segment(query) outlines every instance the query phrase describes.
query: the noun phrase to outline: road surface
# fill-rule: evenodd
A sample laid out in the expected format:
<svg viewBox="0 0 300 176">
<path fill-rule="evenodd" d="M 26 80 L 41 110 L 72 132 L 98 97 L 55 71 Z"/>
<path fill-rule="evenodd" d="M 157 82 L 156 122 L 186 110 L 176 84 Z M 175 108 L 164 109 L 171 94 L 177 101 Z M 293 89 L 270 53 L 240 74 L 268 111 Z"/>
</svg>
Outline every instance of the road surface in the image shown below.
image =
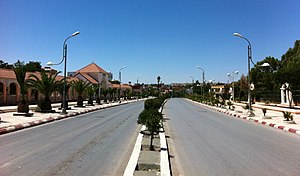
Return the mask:
<svg viewBox="0 0 300 176">
<path fill-rule="evenodd" d="M 269 176 L 285 176 L 300 176 L 300 137 L 294 134 L 237 118 L 205 108 L 199 105 L 184 99 L 170 99 L 166 104 L 163 112 L 169 120 L 166 123 L 167 136 L 169 137 L 168 142 L 171 151 L 170 151 L 173 175 L 198 176 L 231 176 L 235 175 L 244 176 Z"/>
<path fill-rule="evenodd" d="M 97 111 L 55 122 L 0 136 L 0 176 L 52 176 L 57 175 L 62 176 L 66 175 L 79 176 L 92 176 L 96 175 L 106 176 L 110 176 L 122 175 L 125 169 L 133 148 L 140 126 L 137 125 L 137 118 L 143 107 L 143 101 Z"/>
</svg>

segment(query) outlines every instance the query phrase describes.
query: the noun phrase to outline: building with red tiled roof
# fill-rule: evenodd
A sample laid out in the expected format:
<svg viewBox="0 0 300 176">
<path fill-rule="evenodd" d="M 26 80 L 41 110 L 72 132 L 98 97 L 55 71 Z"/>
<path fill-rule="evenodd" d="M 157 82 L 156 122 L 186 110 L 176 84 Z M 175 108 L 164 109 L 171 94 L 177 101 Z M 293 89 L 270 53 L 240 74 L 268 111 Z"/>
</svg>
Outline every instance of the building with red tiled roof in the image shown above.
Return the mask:
<svg viewBox="0 0 300 176">
<path fill-rule="evenodd" d="M 20 89 L 13 69 L 6 69 L 0 68 L 0 105 L 16 104 L 19 102 L 20 98 Z M 41 95 L 37 92 L 39 91 L 29 88 L 27 94 L 27 99 L 28 103 L 35 102 L 41 99 Z M 26 79 L 28 79 L 30 75 L 34 75 L 38 77 L 38 78 L 42 78 L 40 72 L 27 72 L 26 75 Z M 58 92 L 55 92 L 50 98 L 55 101 L 60 101 L 61 97 Z M 71 90 L 69 90 L 69 98 L 74 100 L 75 96 L 75 92 Z M 73 80 L 78 80 L 78 78 L 73 77 L 69 78 L 68 76 L 67 81 L 69 82 Z M 61 80 L 65 77 L 58 75 L 55 80 Z M 54 73 L 56 72 L 51 72 Z"/>
<path fill-rule="evenodd" d="M 76 72 L 87 73 L 102 73 L 107 74 L 107 72 L 103 70 L 103 69 L 93 62 L 93 63 L 90 64 L 76 71 Z"/>
<path fill-rule="evenodd" d="M 90 64 L 74 72 L 68 72 L 67 82 L 78 80 L 82 80 L 88 83 L 101 85 L 102 89 L 114 88 L 119 89 L 121 84 L 113 84 L 110 82 L 112 78 L 112 74 L 106 71 L 93 62 Z M 0 105 L 17 104 L 20 99 L 20 89 L 13 69 L 0 69 Z M 29 103 L 36 102 L 41 99 L 41 95 L 37 91 L 33 89 L 29 89 L 27 95 L 27 100 Z M 121 96 L 125 92 L 132 91 L 132 86 L 124 84 L 121 87 Z M 68 94 L 69 100 L 76 100 L 76 92 L 70 87 Z M 60 101 L 62 97 L 57 91 L 50 98 L 54 101 Z M 29 72 L 25 74 L 27 80 L 32 73 L 33 74 L 40 78 L 41 76 L 40 72 Z M 56 73 L 56 70 L 50 68 L 44 69 L 51 73 Z M 62 80 L 65 76 L 57 75 L 56 80 Z"/>
<path fill-rule="evenodd" d="M 111 73 L 107 72 L 103 69 L 93 62 L 93 63 L 90 64 L 74 72 L 69 72 L 68 75 L 71 76 L 76 77 L 79 79 L 92 84 L 97 84 L 101 85 L 101 87 L 106 89 L 107 88 L 109 87 L 109 82 L 111 79 Z"/>
</svg>

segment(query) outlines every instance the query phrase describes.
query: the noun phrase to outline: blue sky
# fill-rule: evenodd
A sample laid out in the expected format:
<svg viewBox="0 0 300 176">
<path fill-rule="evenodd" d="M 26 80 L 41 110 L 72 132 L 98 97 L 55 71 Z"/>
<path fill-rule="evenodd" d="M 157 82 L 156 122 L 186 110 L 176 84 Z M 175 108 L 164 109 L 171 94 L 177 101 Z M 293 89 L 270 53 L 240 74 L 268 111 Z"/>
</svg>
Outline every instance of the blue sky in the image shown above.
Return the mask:
<svg viewBox="0 0 300 176">
<path fill-rule="evenodd" d="M 197 80 L 201 78 L 201 71 L 196 68 L 197 64 L 205 70 L 205 80 L 214 80 L 218 82 L 228 82 L 227 73 L 238 70 L 240 74 L 247 74 L 247 41 L 233 36 L 233 32 L 238 32 L 249 39 L 252 45 L 254 62 L 260 61 L 269 55 L 279 58 L 286 52 L 288 48 L 293 47 L 295 40 L 300 39 L 300 22 L 299 18 L 300 0 L 243 0 L 213 0 L 209 1 L 193 0 L 102 0 L 95 1 L 56 0 L 0 0 L 0 59 L 13 64 L 19 59 L 26 62 L 33 61 L 39 61 L 44 67 L 49 60 L 58 63 L 62 57 L 62 47 L 64 39 L 76 31 L 80 31 L 80 35 L 68 40 L 68 54 L 67 71 L 75 71 L 90 63 L 94 62 L 107 71 L 111 71 L 118 80 L 118 70 L 126 64 L 126 69 L 122 70 L 122 82 L 135 82 L 140 75 L 139 82 L 148 83 L 156 83 L 156 78 L 159 74 L 163 83 L 191 82 L 190 74 Z M 63 65 L 53 67 L 62 71 Z"/>
</svg>

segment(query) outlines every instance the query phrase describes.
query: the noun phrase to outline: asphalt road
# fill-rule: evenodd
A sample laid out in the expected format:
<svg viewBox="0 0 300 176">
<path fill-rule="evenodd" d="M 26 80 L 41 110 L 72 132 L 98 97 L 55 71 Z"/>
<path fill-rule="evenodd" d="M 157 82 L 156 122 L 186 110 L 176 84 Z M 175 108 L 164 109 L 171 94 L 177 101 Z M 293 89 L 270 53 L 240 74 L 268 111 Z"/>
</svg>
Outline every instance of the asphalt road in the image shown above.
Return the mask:
<svg viewBox="0 0 300 176">
<path fill-rule="evenodd" d="M 140 126 L 137 125 L 137 118 L 143 107 L 143 101 L 97 111 L 55 122 L 5 135 L 0 136 L 0 175 L 3 176 L 52 176 L 57 175 L 62 176 L 66 175 L 79 176 L 90 176 L 99 175 L 104 176 L 109 175 L 114 176 L 123 174 L 132 151 Z"/>
<path fill-rule="evenodd" d="M 278 176 L 294 176 L 300 176 L 300 136 L 293 134 L 248 121 L 210 110 L 192 102 L 182 99 L 171 99 L 165 104 L 164 113 L 168 119 L 166 125 L 167 136 L 169 136 L 168 143 L 170 150 L 172 169 L 173 175 L 198 176 L 235 176 L 233 175 L 246 176 Z"/>
</svg>

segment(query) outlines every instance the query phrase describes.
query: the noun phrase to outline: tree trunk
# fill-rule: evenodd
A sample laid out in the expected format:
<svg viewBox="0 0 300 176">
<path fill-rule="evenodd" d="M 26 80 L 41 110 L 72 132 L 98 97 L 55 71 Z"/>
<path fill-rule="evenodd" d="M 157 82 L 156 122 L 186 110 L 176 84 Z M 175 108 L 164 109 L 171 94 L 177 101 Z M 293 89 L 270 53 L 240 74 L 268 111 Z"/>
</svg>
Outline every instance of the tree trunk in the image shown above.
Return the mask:
<svg viewBox="0 0 300 176">
<path fill-rule="evenodd" d="M 88 104 L 93 106 L 93 100 L 94 99 L 90 98 L 89 97 Z"/>
<path fill-rule="evenodd" d="M 83 107 L 83 100 L 82 96 L 78 96 L 77 103 L 78 108 L 79 107 Z"/>
<path fill-rule="evenodd" d="M 25 99 L 22 99 L 19 103 L 18 107 L 17 108 L 17 112 L 20 113 L 28 113 L 29 111 L 29 107 Z"/>
<path fill-rule="evenodd" d="M 151 136 L 150 145 L 150 150 L 153 151 L 154 151 L 153 140 L 154 136 L 154 132 L 151 132 Z"/>
</svg>

